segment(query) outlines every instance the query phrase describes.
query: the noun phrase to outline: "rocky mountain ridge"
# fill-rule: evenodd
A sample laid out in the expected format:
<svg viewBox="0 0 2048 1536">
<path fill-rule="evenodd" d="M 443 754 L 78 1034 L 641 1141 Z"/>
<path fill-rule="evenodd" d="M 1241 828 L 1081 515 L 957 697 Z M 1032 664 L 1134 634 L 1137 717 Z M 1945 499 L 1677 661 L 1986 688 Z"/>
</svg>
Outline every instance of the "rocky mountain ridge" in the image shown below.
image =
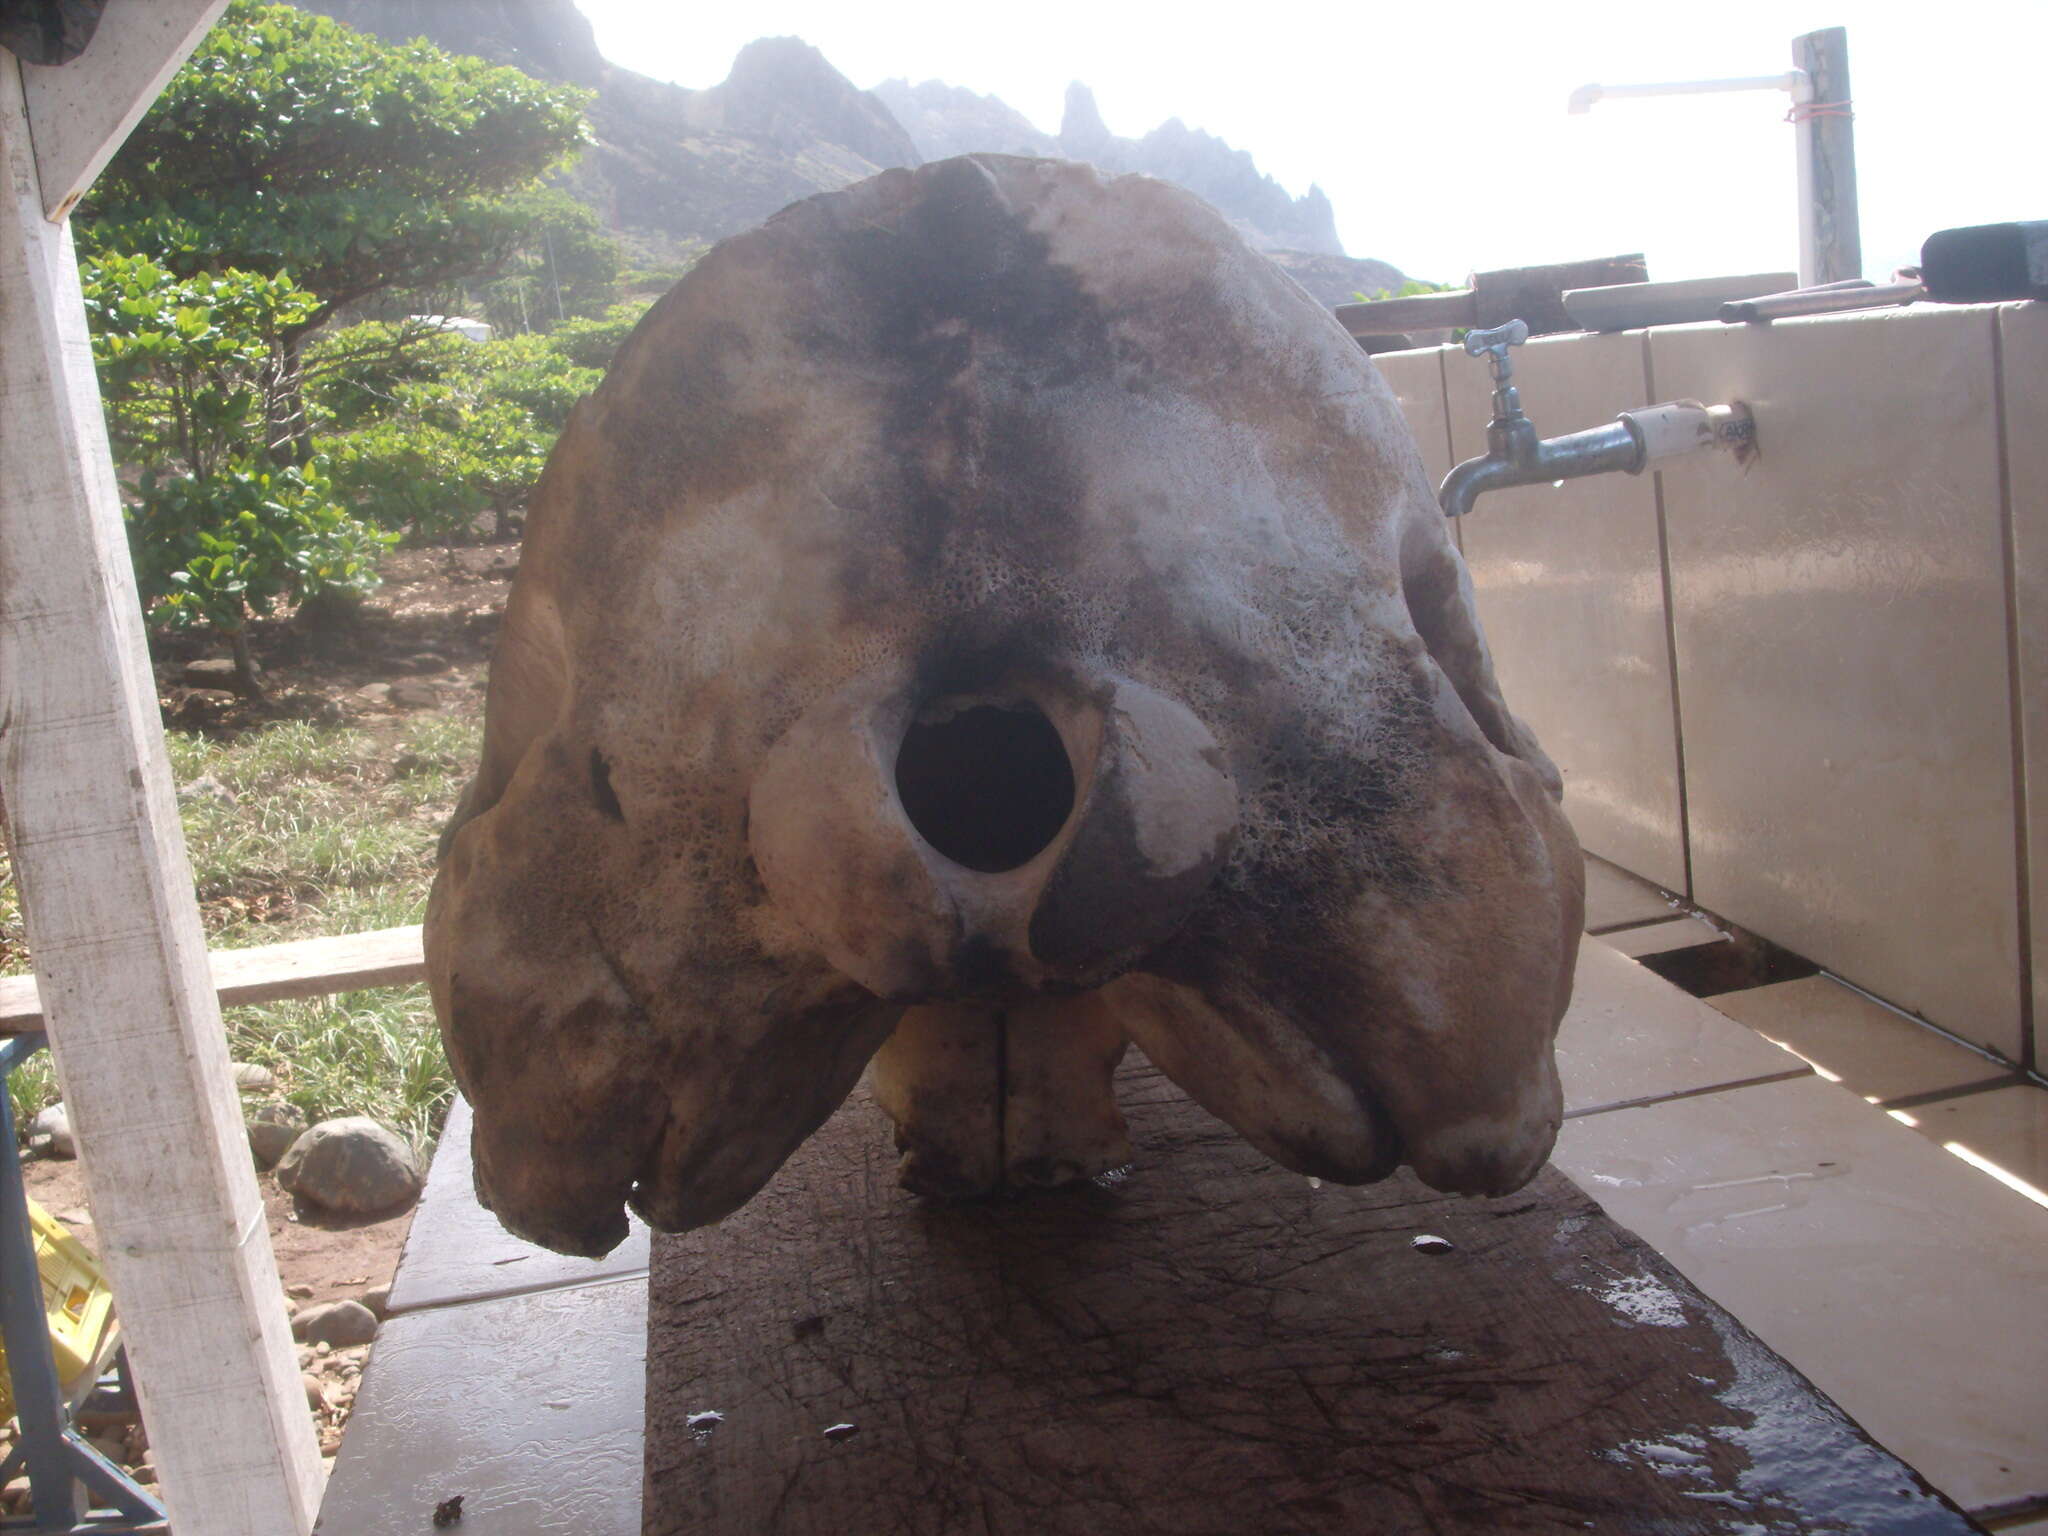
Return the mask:
<svg viewBox="0 0 2048 1536">
<path fill-rule="evenodd" d="M 795 37 L 763 38 L 743 47 L 724 82 L 696 91 L 625 69 L 602 58 L 588 19 L 568 0 L 296 0 L 300 5 L 393 41 L 423 36 L 438 46 L 595 90 L 589 116 L 596 142 L 571 175 L 571 190 L 592 205 L 642 262 L 663 265 L 692 248 L 751 227 L 790 202 L 893 168 L 978 150 L 1048 155 L 1089 161 L 1108 171 L 1152 174 L 1186 187 L 1219 209 L 1256 248 L 1272 253 L 1324 303 L 1400 284 L 1403 275 L 1383 262 L 1354 260 L 1343 253 L 1328 200 L 1316 186 L 1298 200 L 1258 168 L 1250 154 L 1174 119 L 1136 140 L 1111 135 L 1087 86 L 1071 86 L 1059 135 L 1045 134 L 1001 100 L 937 82 L 888 81 L 871 92 L 858 89 L 815 48 Z"/>
<path fill-rule="evenodd" d="M 915 85 L 901 78 L 885 81 L 872 91 L 892 111 L 926 160 L 979 151 L 1026 153 L 1083 160 L 1110 171 L 1153 175 L 1189 189 L 1226 215 L 1256 249 L 1346 258 L 1328 198 L 1317 185 L 1299 200 L 1258 169 L 1252 155 L 1175 118 L 1137 139 L 1116 136 L 1109 131 L 1090 88 L 1077 82 L 1069 86 L 1060 133 L 1048 136 L 1000 99 L 934 80 Z"/>
</svg>

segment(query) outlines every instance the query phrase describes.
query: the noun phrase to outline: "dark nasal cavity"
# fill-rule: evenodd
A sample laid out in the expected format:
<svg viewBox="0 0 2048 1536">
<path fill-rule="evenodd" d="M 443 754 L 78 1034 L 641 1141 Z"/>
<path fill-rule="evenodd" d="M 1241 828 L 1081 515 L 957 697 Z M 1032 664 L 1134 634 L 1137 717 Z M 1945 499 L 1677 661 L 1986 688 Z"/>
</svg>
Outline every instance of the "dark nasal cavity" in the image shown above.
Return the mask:
<svg viewBox="0 0 2048 1536">
<path fill-rule="evenodd" d="M 898 793 L 913 827 L 938 853 L 971 870 L 992 873 L 1018 868 L 1046 848 L 1064 825 L 1074 805 L 1074 777 L 1063 743 L 1048 719 L 1032 704 L 1001 705 L 975 704 L 955 711 L 927 710 L 932 719 L 913 722 L 899 749 L 895 770 Z"/>
</svg>

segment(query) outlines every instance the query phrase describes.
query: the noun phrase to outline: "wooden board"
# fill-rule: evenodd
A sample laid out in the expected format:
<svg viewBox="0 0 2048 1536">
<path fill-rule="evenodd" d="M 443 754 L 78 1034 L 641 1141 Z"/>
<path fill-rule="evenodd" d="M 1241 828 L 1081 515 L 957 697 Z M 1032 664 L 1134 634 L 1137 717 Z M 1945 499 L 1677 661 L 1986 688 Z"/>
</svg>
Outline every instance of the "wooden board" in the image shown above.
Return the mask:
<svg viewBox="0 0 2048 1536">
<path fill-rule="evenodd" d="M 1468 289 L 1334 306 L 1337 317 L 1356 337 L 1456 326 L 1496 326 L 1518 317 L 1527 323 L 1532 336 L 1579 330 L 1578 322 L 1566 313 L 1562 295 L 1567 290 L 1646 282 L 1647 270 L 1643 255 L 1635 254 L 1562 264 L 1499 270 L 1473 274 Z"/>
<path fill-rule="evenodd" d="M 109 0 L 92 40 L 80 58 L 62 66 L 23 66 L 24 91 L 34 132 L 34 151 L 45 215 L 53 221 L 65 217 L 151 106 L 162 89 L 225 8 L 227 0 Z"/>
<path fill-rule="evenodd" d="M 426 977 L 419 924 L 340 936 L 299 940 L 243 949 L 211 951 L 208 956 L 213 986 L 222 1007 L 414 983 Z M 0 978 L 0 1035 L 30 1032 L 42 1028 L 41 999 L 33 976 Z"/>
<path fill-rule="evenodd" d="M 1125 1071 L 1124 1098 L 1140 1160 L 1122 1179 L 1017 1203 L 944 1208 L 897 1191 L 887 1130 L 858 1094 L 753 1203 L 714 1229 L 656 1241 L 651 1276 L 644 1529 L 648 1536 L 881 1533 L 921 1536 L 1274 1536 L 1297 1532 L 1955 1532 L 1975 1527 L 1553 1169 L 1514 1198 L 1469 1202 L 1435 1194 L 1406 1177 L 1358 1190 L 1319 1186 L 1275 1168 L 1143 1066 Z M 1422 1233 L 1449 1238 L 1452 1250 L 1435 1256 L 1411 1244 Z M 688 1414 L 723 1413 L 710 1432 L 690 1430 Z"/>
<path fill-rule="evenodd" d="M 106 1268 L 112 1282 L 166 1503 L 179 1536 L 288 1536 L 308 1530 L 320 1494 L 320 1465 L 214 996 L 180 828 L 69 230 L 45 220 L 19 66 L 0 52 L 0 622 L 0 784 L 27 933 Z M 106 25 L 86 54 L 62 68 L 91 74 Z"/>
</svg>

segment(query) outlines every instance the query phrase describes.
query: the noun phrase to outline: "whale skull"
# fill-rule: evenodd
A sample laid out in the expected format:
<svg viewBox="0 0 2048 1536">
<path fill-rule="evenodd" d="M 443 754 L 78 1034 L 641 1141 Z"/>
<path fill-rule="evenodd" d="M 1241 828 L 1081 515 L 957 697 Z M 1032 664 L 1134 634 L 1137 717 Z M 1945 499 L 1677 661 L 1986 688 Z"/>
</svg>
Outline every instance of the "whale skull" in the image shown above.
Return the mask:
<svg viewBox="0 0 2048 1536">
<path fill-rule="evenodd" d="M 1338 323 L 1195 198 L 1162 183 L 1051 161 L 980 155 L 885 174 L 797 205 L 712 252 L 646 317 L 561 438 L 538 491 L 490 677 L 483 761 L 445 840 L 425 930 L 431 983 L 456 1076 L 474 1106 L 477 1189 L 511 1231 L 564 1252 L 602 1253 L 624 1236 L 626 1203 L 664 1231 L 712 1222 L 745 1203 L 870 1067 L 913 1189 L 960 1195 L 1093 1176 L 1130 1156 L 1110 1081 L 1127 1042 L 1277 1162 L 1330 1180 L 1373 1181 L 1404 1162 L 1441 1190 L 1505 1193 L 1542 1165 L 1561 1115 L 1551 1044 L 1571 986 L 1582 876 L 1552 767 L 1500 698 L 1460 562 L 1390 393 Z"/>
</svg>

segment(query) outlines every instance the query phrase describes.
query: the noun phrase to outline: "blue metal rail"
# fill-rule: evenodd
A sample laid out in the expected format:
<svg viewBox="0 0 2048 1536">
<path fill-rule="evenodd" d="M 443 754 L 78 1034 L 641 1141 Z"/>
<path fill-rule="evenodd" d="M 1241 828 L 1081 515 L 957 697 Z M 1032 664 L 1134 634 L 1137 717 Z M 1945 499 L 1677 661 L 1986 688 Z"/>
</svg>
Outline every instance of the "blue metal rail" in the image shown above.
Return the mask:
<svg viewBox="0 0 2048 1536">
<path fill-rule="evenodd" d="M 32 1513 L 26 1519 L 0 1520 L 0 1532 L 33 1532 L 53 1536 L 111 1536 L 115 1533 L 164 1533 L 168 1517 L 151 1495 L 84 1440 L 71 1425 L 50 1344 L 10 1096 L 4 1089 L 13 1070 L 47 1042 L 41 1033 L 0 1038 L 0 1203 L 0 1328 L 17 1411 L 18 1435 L 13 1451 L 0 1465 L 0 1487 L 26 1470 L 30 1483 Z"/>
</svg>

